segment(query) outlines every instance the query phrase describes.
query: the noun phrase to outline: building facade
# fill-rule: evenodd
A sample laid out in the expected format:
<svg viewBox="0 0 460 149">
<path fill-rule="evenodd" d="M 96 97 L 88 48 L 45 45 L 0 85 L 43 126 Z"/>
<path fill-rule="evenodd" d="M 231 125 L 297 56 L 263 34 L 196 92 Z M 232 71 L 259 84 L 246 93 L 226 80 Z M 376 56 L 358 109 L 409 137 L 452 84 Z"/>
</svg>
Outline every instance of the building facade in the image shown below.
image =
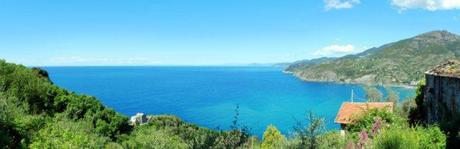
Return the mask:
<svg viewBox="0 0 460 149">
<path fill-rule="evenodd" d="M 427 113 L 427 122 L 429 123 L 440 122 L 444 120 L 448 121 L 457 116 L 460 111 L 459 106 L 460 108 L 460 63 L 457 61 L 449 61 L 445 63 L 440 65 L 439 65 L 425 73 L 425 77 L 426 81 L 424 102 L 426 107 Z"/>
</svg>

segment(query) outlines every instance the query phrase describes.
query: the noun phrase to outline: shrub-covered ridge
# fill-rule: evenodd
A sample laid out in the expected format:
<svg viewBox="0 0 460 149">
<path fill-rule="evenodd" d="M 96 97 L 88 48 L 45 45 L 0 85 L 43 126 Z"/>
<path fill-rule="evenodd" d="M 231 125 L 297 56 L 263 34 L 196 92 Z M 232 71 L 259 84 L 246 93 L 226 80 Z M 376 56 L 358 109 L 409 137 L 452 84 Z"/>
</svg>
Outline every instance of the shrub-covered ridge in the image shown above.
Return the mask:
<svg viewBox="0 0 460 149">
<path fill-rule="evenodd" d="M 261 140 L 248 134 L 248 129 L 238 123 L 238 105 L 236 109 L 235 118 L 231 125 L 231 130 L 226 131 L 214 130 L 187 123 L 172 115 L 159 115 L 149 116 L 148 123 L 143 125 L 130 125 L 126 116 L 120 114 L 113 110 L 102 105 L 96 98 L 85 95 L 79 95 L 56 86 L 51 82 L 46 71 L 36 68 L 32 69 L 0 60 L 0 148 L 153 148 L 191 148 L 195 149 L 218 148 L 226 149 L 235 148 L 312 148 L 405 148 L 446 148 L 446 135 L 436 126 L 419 126 L 415 123 L 420 121 L 417 113 L 423 112 L 412 99 L 395 108 L 396 112 L 390 113 L 386 111 L 370 110 L 364 115 L 357 117 L 355 123 L 347 128 L 345 135 L 335 131 L 326 131 L 324 127 L 324 119 L 317 117 L 311 113 L 307 115 L 306 119 L 293 128 L 294 133 L 289 136 L 283 136 L 274 125 L 269 125 Z M 409 125 L 407 116 L 411 117 L 412 125 Z M 389 101 L 397 102 L 397 100 L 387 99 Z"/>
</svg>

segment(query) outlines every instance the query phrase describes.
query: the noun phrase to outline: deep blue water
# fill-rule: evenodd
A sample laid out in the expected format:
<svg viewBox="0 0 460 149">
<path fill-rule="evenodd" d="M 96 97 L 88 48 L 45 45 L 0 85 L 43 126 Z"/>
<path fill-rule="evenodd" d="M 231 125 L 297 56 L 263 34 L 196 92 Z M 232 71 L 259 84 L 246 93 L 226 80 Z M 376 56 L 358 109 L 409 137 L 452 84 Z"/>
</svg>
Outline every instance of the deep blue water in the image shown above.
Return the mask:
<svg viewBox="0 0 460 149">
<path fill-rule="evenodd" d="M 149 114 L 174 114 L 186 121 L 210 128 L 228 129 L 233 118 L 236 105 L 240 106 L 240 123 L 251 128 L 252 133 L 260 136 L 268 124 L 273 124 L 285 134 L 291 133 L 297 120 L 303 120 L 308 111 L 312 111 L 317 115 L 325 118 L 328 129 L 337 129 L 339 126 L 333 122 L 336 114 L 342 102 L 350 99 L 351 90 L 353 89 L 357 97 L 356 101 L 363 101 L 363 88 L 358 85 L 310 82 L 304 82 L 289 74 L 283 74 L 281 68 L 267 67 L 46 67 L 53 82 L 60 86 L 75 92 L 95 96 L 101 100 L 103 104 L 129 116 L 133 115 L 138 112 L 143 112 Z M 415 95 L 413 89 L 395 88 L 400 94 L 401 99 Z"/>
</svg>

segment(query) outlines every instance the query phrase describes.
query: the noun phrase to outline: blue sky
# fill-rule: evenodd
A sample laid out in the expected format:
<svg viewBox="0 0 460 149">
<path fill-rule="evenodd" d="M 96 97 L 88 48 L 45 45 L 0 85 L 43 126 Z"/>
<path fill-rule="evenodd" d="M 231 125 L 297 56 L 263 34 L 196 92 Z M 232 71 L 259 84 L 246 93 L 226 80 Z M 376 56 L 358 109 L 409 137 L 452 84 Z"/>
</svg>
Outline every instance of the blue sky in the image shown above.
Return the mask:
<svg viewBox="0 0 460 149">
<path fill-rule="evenodd" d="M 433 30 L 446 30 L 460 35 L 460 2 L 456 0 L 257 0 L 122 0 L 57 0 L 53 1 L 31 0 L 0 0 L 0 58 L 13 62 L 31 66 L 106 65 L 233 65 L 253 63 L 264 63 L 287 62 L 324 56 L 337 56 L 359 52 L 368 48 L 410 37 Z"/>
</svg>

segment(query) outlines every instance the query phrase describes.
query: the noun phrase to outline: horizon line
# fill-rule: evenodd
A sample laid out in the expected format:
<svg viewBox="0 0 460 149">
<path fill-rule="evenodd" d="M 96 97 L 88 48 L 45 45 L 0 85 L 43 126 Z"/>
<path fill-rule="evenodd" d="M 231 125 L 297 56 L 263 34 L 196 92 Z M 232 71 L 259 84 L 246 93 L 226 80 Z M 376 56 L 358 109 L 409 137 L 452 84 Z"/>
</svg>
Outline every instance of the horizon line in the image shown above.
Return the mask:
<svg viewBox="0 0 460 149">
<path fill-rule="evenodd" d="M 282 63 L 255 63 L 251 64 L 195 64 L 197 65 L 189 64 L 145 64 L 125 65 L 122 64 L 118 65 L 110 65 L 112 64 L 106 65 L 25 65 L 23 66 L 30 67 L 280 67 L 276 65 L 279 64 L 284 64 Z M 290 62 L 286 62 L 284 63 L 288 63 Z"/>
</svg>

